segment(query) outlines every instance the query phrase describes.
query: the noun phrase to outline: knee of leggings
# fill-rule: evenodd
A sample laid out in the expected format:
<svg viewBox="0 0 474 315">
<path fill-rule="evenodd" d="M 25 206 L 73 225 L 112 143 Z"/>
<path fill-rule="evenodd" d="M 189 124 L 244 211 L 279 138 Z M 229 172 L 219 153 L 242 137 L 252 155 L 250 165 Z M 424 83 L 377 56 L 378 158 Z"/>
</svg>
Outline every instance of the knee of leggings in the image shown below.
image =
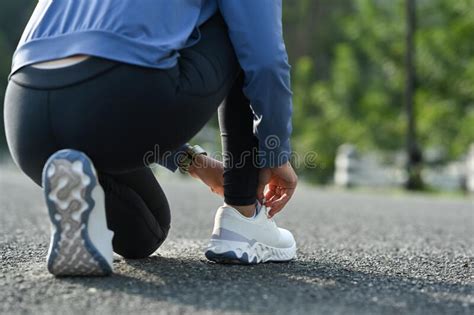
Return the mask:
<svg viewBox="0 0 474 315">
<path fill-rule="evenodd" d="M 168 233 L 168 229 L 166 229 L 160 238 L 155 235 L 125 235 L 115 234 L 113 240 L 113 246 L 114 252 L 128 259 L 140 259 L 149 257 L 152 254 L 160 247 L 165 240 Z"/>
</svg>

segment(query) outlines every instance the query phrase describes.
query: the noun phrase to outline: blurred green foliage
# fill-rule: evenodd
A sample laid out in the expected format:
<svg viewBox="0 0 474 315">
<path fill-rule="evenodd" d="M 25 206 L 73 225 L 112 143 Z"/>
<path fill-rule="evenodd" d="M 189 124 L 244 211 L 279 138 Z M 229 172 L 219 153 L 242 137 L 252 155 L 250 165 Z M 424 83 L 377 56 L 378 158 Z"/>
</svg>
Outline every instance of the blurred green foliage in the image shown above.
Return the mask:
<svg viewBox="0 0 474 315">
<path fill-rule="evenodd" d="M 34 6 L 37 1 L 29 0 L 6 0 L 0 2 L 0 102 L 1 106 L 0 115 L 0 151 L 6 149 L 6 145 L 5 134 L 3 126 L 3 103 L 4 95 L 7 84 L 7 78 L 10 71 L 11 63 L 11 57 L 19 40 L 23 29 L 28 19 L 34 8 Z"/>
<path fill-rule="evenodd" d="M 403 111 L 405 17 L 404 0 L 309 1 L 286 1 L 286 23 L 298 22 L 307 33 L 305 39 L 309 46 L 302 51 L 295 50 L 294 29 L 286 33 L 288 48 L 293 66 L 294 112 L 294 133 L 293 144 L 296 151 L 302 153 L 314 149 L 319 155 L 319 168 L 315 170 L 299 170 L 308 178 L 317 181 L 329 180 L 333 173 L 335 153 L 339 145 L 346 142 L 355 143 L 360 149 L 393 152 L 404 148 L 406 121 Z M 436 148 L 446 151 L 446 159 L 457 159 L 467 152 L 468 143 L 474 142 L 474 40 L 474 0 L 419 0 L 417 4 L 418 26 L 416 37 L 416 65 L 418 76 L 415 100 L 419 138 L 422 148 Z M 319 15 L 325 15 L 319 23 Z"/>
<path fill-rule="evenodd" d="M 377 150 L 383 152 L 391 152 L 403 149 L 404 145 L 406 121 L 403 110 L 405 26 L 404 0 L 284 0 L 285 39 L 293 70 L 294 110 L 294 125 L 293 148 L 301 154 L 310 151 L 317 151 L 319 160 L 317 169 L 299 169 L 300 173 L 310 180 L 325 181 L 332 177 L 335 153 L 339 145 L 346 142 L 355 143 L 361 150 Z M 467 151 L 468 144 L 474 141 L 474 40 L 474 0 L 417 0 L 418 27 L 416 36 L 418 84 L 416 94 L 416 106 L 420 143 L 423 148 L 436 147 L 445 150 L 447 159 L 457 159 Z M 11 62 L 12 53 L 36 1 L 31 0 L 0 1 L 0 98 L 2 99 Z M 5 147 L 3 128 L 0 128 L 0 146 Z"/>
</svg>

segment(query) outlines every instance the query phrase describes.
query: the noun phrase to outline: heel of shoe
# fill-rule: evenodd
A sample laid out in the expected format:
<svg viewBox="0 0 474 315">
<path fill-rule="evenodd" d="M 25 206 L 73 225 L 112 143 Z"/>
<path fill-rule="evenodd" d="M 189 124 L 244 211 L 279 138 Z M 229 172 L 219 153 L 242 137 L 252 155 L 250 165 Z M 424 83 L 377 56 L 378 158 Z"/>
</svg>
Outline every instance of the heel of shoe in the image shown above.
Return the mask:
<svg viewBox="0 0 474 315">
<path fill-rule="evenodd" d="M 52 223 L 52 237 L 47 259 L 49 272 L 57 276 L 100 276 L 112 274 L 112 267 L 94 245 L 89 237 L 88 228 L 89 217 L 95 205 L 95 201 L 92 197 L 92 192 L 98 183 L 92 164 L 85 154 L 72 150 L 61 150 L 50 157 L 43 171 L 43 187 L 50 218 Z"/>
</svg>

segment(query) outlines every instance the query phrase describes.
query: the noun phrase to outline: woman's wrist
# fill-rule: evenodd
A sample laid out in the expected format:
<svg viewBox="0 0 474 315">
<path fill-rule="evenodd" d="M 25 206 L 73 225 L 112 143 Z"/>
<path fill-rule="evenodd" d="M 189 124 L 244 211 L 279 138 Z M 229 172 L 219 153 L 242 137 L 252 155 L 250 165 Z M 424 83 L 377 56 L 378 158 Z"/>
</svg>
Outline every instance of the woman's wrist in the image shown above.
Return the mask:
<svg viewBox="0 0 474 315">
<path fill-rule="evenodd" d="M 219 195 L 223 196 L 224 191 L 223 186 L 223 174 L 224 168 L 222 162 L 216 160 L 211 157 L 203 155 L 197 155 L 190 166 L 188 171 L 189 175 L 200 180 L 205 184 L 215 193 Z"/>
<path fill-rule="evenodd" d="M 199 173 L 205 168 L 206 160 L 207 156 L 201 154 L 196 156 L 195 156 L 193 160 L 191 162 L 188 169 L 188 173 L 193 177 L 199 177 Z"/>
</svg>

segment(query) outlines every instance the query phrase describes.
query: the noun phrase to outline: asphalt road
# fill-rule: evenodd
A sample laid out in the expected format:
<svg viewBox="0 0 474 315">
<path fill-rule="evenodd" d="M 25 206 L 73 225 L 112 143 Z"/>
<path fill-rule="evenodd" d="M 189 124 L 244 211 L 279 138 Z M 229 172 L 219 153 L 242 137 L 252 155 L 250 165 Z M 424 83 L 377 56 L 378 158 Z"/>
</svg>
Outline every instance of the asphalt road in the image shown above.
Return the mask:
<svg viewBox="0 0 474 315">
<path fill-rule="evenodd" d="M 197 182 L 166 177 L 161 180 L 173 209 L 173 224 L 169 238 L 155 254 L 147 259 L 138 261 L 115 259 L 115 275 L 109 278 L 55 278 L 46 271 L 45 260 L 49 237 L 49 224 L 40 189 L 17 171 L 0 167 L 0 313 L 67 314 L 71 313 L 126 314 L 156 313 L 171 314 L 193 313 L 335 314 L 474 314 L 474 199 L 412 195 L 388 195 L 383 193 L 345 192 L 302 186 L 284 213 L 277 218 L 278 224 L 293 231 L 299 246 L 298 258 L 295 262 L 252 266 L 223 266 L 207 262 L 202 251 L 210 234 L 214 212 L 221 202 Z"/>
</svg>

